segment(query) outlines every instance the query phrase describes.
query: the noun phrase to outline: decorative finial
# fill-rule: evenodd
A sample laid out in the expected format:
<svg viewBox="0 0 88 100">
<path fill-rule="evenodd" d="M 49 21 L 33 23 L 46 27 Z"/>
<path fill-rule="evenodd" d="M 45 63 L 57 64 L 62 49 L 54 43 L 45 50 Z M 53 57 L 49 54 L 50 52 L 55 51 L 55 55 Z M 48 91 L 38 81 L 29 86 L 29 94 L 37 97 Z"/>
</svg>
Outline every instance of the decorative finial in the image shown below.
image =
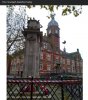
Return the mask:
<svg viewBox="0 0 88 100">
<path fill-rule="evenodd" d="M 53 20 L 55 15 L 57 15 L 53 13 L 53 14 L 50 15 Z"/>
<path fill-rule="evenodd" d="M 34 16 L 33 19 L 34 20 L 35 20 Z"/>
<path fill-rule="evenodd" d="M 65 43 L 66 45 L 66 41 L 65 39 L 62 43 L 64 44 L 64 48 L 63 51 L 66 52 Z"/>
</svg>

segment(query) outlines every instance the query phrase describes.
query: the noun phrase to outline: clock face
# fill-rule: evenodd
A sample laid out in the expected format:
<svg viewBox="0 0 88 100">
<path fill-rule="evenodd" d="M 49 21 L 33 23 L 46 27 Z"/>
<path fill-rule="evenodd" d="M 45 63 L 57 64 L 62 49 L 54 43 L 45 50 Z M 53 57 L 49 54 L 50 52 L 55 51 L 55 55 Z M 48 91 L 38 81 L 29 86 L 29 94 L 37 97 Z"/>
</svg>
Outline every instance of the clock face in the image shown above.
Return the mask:
<svg viewBox="0 0 88 100">
<path fill-rule="evenodd" d="M 51 30 L 49 30 L 49 35 L 51 32 Z"/>
<path fill-rule="evenodd" d="M 58 34 L 58 30 L 56 30 L 55 33 Z"/>
</svg>

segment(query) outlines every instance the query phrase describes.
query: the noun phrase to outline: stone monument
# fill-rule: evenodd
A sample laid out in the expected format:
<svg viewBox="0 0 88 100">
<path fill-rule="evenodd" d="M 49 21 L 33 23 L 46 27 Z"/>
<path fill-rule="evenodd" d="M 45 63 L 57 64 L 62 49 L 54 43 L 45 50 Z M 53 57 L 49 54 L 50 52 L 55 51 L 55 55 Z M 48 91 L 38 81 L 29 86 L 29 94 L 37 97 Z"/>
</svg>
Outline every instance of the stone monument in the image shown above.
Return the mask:
<svg viewBox="0 0 88 100">
<path fill-rule="evenodd" d="M 40 22 L 34 19 L 35 20 L 28 20 L 27 28 L 24 28 L 24 31 L 22 32 L 25 38 L 25 45 L 24 56 L 24 60 L 23 75 L 24 79 L 25 78 L 30 76 L 36 78 L 34 77 L 39 77 L 39 67 L 40 63 L 39 65 L 40 59 L 40 49 L 42 41 L 42 31 L 41 33 L 40 29 L 42 26 L 41 27 Z"/>
</svg>

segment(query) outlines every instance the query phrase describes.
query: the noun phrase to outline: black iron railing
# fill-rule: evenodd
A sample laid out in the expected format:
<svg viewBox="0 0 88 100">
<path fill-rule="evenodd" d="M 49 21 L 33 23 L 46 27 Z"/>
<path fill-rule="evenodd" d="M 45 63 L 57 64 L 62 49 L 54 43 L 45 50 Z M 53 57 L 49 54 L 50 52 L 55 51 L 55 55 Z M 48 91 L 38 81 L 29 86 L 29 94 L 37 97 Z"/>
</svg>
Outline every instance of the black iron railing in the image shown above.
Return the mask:
<svg viewBox="0 0 88 100">
<path fill-rule="evenodd" d="M 82 100 L 82 82 L 81 78 L 80 80 L 48 80 L 36 78 L 32 79 L 34 78 L 19 78 L 11 79 L 13 78 L 8 78 L 7 81 L 7 100 Z"/>
</svg>

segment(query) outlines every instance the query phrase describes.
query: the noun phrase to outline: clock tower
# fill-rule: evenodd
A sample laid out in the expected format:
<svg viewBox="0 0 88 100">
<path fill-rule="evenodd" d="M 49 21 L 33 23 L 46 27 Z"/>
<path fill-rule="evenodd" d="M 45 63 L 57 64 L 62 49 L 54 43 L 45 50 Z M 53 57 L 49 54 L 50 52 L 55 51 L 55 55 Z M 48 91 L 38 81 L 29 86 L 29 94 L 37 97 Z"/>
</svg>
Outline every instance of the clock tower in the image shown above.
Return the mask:
<svg viewBox="0 0 88 100">
<path fill-rule="evenodd" d="M 51 14 L 51 20 L 48 24 L 47 32 L 48 40 L 51 45 L 52 50 L 56 52 L 60 52 L 60 29 L 58 23 L 56 22 L 54 16 L 55 18 L 55 14 Z"/>
</svg>

